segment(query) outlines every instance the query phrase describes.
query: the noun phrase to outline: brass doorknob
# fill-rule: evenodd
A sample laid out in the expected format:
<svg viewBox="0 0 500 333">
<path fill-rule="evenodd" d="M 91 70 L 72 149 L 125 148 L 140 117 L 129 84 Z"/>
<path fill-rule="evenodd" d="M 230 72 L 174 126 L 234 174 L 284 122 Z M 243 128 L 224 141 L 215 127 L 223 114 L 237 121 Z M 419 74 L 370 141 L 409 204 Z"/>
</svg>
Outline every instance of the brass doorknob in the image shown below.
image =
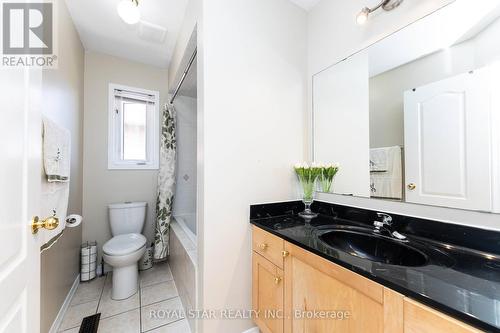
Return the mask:
<svg viewBox="0 0 500 333">
<path fill-rule="evenodd" d="M 275 284 L 279 284 L 281 282 L 282 278 L 278 276 L 276 277 L 275 278 Z"/>
<path fill-rule="evenodd" d="M 48 230 L 52 230 L 56 228 L 59 224 L 59 219 L 54 215 L 44 219 L 40 221 L 38 216 L 34 216 L 32 219 L 31 224 L 32 234 L 36 234 L 37 233 L 39 229 L 44 228 Z"/>
<path fill-rule="evenodd" d="M 416 188 L 416 184 L 414 183 L 409 183 L 407 186 L 408 189 L 410 190 L 414 190 Z"/>
<path fill-rule="evenodd" d="M 289 255 L 289 251 L 288 251 L 285 250 L 281 252 L 283 258 L 285 258 Z"/>
<path fill-rule="evenodd" d="M 259 248 L 262 250 L 266 250 L 268 246 L 266 243 L 261 243 L 263 244 L 259 244 Z"/>
</svg>

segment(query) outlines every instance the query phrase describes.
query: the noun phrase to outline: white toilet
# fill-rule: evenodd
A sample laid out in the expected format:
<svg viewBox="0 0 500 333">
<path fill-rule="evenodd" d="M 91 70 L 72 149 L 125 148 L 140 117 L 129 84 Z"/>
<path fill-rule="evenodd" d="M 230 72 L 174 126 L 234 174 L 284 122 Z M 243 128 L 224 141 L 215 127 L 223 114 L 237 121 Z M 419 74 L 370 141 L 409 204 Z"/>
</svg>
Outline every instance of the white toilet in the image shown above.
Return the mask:
<svg viewBox="0 0 500 333">
<path fill-rule="evenodd" d="M 144 255 L 146 248 L 146 237 L 141 234 L 144 225 L 146 212 L 147 202 L 127 202 L 108 205 L 111 230 L 113 237 L 103 245 L 103 255 L 104 261 L 113 267 L 112 290 L 112 299 L 117 300 L 125 299 L 135 294 L 138 289 L 138 260 Z"/>
</svg>

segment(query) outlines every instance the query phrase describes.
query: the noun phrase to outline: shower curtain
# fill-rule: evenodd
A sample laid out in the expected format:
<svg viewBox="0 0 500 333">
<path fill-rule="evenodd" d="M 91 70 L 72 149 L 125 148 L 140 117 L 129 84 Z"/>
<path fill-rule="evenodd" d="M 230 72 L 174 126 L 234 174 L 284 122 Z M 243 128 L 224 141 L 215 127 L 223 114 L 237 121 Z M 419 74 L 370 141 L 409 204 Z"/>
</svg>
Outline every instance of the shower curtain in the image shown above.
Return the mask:
<svg viewBox="0 0 500 333">
<path fill-rule="evenodd" d="M 176 113 L 172 104 L 166 104 L 163 113 L 163 121 L 160 136 L 160 163 L 158 177 L 158 189 L 156 207 L 156 219 L 154 243 L 154 261 L 160 261 L 165 260 L 169 253 L 169 239 L 170 223 L 172 216 L 172 210 L 174 194 L 176 157 L 176 137 L 175 133 L 176 119 Z"/>
</svg>

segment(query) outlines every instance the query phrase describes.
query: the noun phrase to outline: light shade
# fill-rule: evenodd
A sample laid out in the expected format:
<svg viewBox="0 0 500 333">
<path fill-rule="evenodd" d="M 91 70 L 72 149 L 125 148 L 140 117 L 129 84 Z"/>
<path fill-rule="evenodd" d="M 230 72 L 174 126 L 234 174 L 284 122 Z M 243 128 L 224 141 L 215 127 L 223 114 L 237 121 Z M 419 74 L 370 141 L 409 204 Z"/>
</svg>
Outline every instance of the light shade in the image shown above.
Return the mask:
<svg viewBox="0 0 500 333">
<path fill-rule="evenodd" d="M 117 8 L 118 13 L 121 18 L 125 23 L 130 24 L 135 24 L 139 22 L 141 17 L 141 14 L 139 9 L 137 3 L 131 0 L 123 0 L 118 3 Z"/>
<path fill-rule="evenodd" d="M 365 8 L 364 7 L 358 15 L 357 14 L 356 20 L 359 25 L 361 25 L 365 24 L 368 18 L 370 11 L 370 9 L 366 7 Z"/>
</svg>

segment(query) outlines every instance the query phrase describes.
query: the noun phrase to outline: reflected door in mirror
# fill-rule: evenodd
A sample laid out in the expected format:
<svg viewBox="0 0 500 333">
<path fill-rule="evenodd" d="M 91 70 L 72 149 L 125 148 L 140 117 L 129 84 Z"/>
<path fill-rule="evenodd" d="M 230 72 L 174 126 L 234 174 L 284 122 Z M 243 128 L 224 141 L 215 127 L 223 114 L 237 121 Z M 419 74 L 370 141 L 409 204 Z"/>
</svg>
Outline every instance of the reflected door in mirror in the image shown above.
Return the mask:
<svg viewBox="0 0 500 333">
<path fill-rule="evenodd" d="M 490 158 L 491 146 L 490 119 L 489 91 L 486 78 L 487 68 L 431 83 L 405 92 L 404 99 L 406 177 L 406 202 L 487 211 L 491 210 L 491 162 Z"/>
</svg>

